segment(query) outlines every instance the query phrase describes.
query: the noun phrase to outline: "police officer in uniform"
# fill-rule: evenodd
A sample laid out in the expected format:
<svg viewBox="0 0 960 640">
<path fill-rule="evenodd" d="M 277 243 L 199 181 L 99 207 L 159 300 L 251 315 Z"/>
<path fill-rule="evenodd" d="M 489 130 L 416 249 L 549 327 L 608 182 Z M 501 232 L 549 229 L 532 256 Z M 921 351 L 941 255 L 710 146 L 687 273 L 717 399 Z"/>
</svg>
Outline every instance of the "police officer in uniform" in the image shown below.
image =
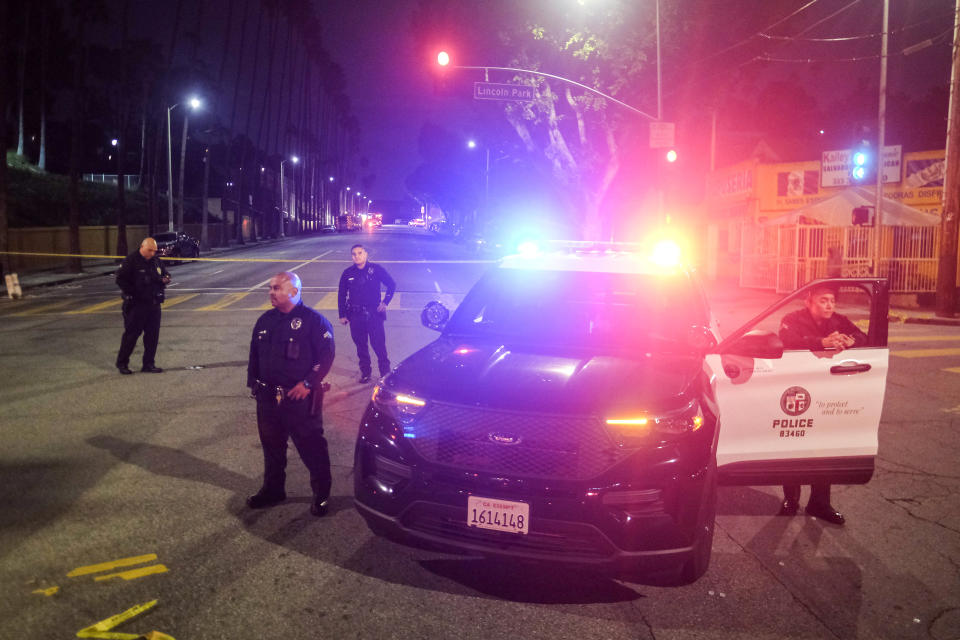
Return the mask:
<svg viewBox="0 0 960 640">
<path fill-rule="evenodd" d="M 258 429 L 264 455 L 264 480 L 261 489 L 247 499 L 248 506 L 255 509 L 270 507 L 285 500 L 285 471 L 287 460 L 287 442 L 290 437 L 309 472 L 313 497 L 310 512 L 317 517 L 325 515 L 331 487 L 331 476 L 328 446 L 323 434 L 322 421 L 322 380 L 331 368 L 335 353 L 332 324 L 319 313 L 302 303 L 300 278 L 290 271 L 276 274 L 270 281 L 269 298 L 274 308 L 261 315 L 254 328 L 250 348 L 247 383 L 257 402 Z"/>
<path fill-rule="evenodd" d="M 848 348 L 864 346 L 869 338 L 844 315 L 835 312 L 837 289 L 828 283 L 808 291 L 804 308 L 787 314 L 781 321 L 779 335 L 786 349 L 797 350 L 809 349 L 815 351 L 833 350 L 838 352 Z M 810 515 L 838 525 L 844 525 L 845 517 L 830 504 L 831 485 L 826 483 L 818 483 L 811 486 L 811 491 L 805 511 Z M 784 485 L 784 500 L 778 515 L 793 516 L 798 512 L 801 487 L 797 485 Z"/>
<path fill-rule="evenodd" d="M 367 345 L 368 339 L 377 357 L 380 376 L 386 375 L 390 370 L 390 362 L 386 351 L 384 325 L 386 309 L 394 294 L 396 285 L 393 279 L 382 266 L 368 261 L 367 251 L 360 243 L 351 247 L 352 266 L 343 271 L 339 282 L 338 295 L 339 320 L 341 324 L 349 324 L 352 338 L 356 346 L 360 370 L 359 384 L 369 383 L 371 378 L 371 361 Z M 386 290 L 381 301 L 381 284 Z"/>
<path fill-rule="evenodd" d="M 161 320 L 161 306 L 164 300 L 165 287 L 170 281 L 170 276 L 163 264 L 155 255 L 158 248 L 155 240 L 149 236 L 143 240 L 138 251 L 132 253 L 124 259 L 116 275 L 116 283 L 121 289 L 123 301 L 122 310 L 124 325 L 124 332 L 115 365 L 121 374 L 128 375 L 134 373 L 129 368 L 129 358 L 142 332 L 144 349 L 141 372 L 160 373 L 164 370 L 154 364 L 158 343 Z"/>
</svg>

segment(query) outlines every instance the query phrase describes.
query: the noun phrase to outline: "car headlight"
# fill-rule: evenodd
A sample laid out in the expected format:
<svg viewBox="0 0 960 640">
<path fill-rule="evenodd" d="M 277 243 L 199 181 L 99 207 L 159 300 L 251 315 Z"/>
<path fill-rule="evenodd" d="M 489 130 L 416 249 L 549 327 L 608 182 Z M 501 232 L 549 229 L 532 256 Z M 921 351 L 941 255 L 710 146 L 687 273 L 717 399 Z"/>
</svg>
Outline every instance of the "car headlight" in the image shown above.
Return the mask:
<svg viewBox="0 0 960 640">
<path fill-rule="evenodd" d="M 381 384 L 374 387 L 372 401 L 375 406 L 387 412 L 402 424 L 410 424 L 418 413 L 422 411 L 427 404 L 425 400 L 412 394 L 397 392 L 385 389 Z"/>
<path fill-rule="evenodd" d="M 635 415 L 624 415 L 611 417 L 606 419 L 607 428 L 615 435 L 620 443 L 625 445 L 647 443 L 653 438 L 672 439 L 698 430 L 704 425 L 704 416 L 699 403 L 695 400 L 691 400 L 686 406 L 678 410 L 656 414 L 648 414 L 640 411 Z"/>
</svg>

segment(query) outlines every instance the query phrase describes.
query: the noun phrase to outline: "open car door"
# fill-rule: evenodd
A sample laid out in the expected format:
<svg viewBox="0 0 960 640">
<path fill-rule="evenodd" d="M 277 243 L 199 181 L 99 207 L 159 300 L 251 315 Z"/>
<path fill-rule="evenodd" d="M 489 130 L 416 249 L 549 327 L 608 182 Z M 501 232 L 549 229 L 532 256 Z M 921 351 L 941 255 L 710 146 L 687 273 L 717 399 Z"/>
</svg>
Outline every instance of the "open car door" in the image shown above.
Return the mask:
<svg viewBox="0 0 960 640">
<path fill-rule="evenodd" d="M 717 456 L 720 483 L 748 485 L 827 483 L 836 484 L 864 484 L 871 478 L 878 447 L 878 431 L 884 397 L 889 353 L 887 343 L 888 285 L 885 279 L 835 278 L 813 281 L 786 297 L 725 338 L 706 358 L 719 408 L 720 422 Z M 827 283 L 838 289 L 836 312 L 844 315 L 867 335 L 863 345 L 841 350 L 785 348 L 778 333 L 782 318 L 790 312 L 803 310 L 808 292 Z"/>
</svg>

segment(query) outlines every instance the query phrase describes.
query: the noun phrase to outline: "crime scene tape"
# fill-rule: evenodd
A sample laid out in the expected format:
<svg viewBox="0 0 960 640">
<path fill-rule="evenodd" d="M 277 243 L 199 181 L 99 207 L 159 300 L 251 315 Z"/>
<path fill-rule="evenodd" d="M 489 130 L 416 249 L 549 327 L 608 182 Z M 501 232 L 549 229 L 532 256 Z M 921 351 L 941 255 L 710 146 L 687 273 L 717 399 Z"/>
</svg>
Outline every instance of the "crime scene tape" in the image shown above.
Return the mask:
<svg viewBox="0 0 960 640">
<path fill-rule="evenodd" d="M 157 256 L 159 260 L 186 262 L 250 262 L 273 263 L 332 263 L 343 264 L 349 260 L 343 259 L 309 259 L 301 258 L 297 259 L 281 258 L 205 258 L 201 257 L 191 258 Z M 17 252 L 8 251 L 0 253 L 0 255 L 8 255 L 42 257 L 53 257 L 110 260 L 122 260 L 127 256 L 84 254 L 48 253 L 32 252 Z M 497 260 L 456 260 L 423 259 L 419 260 L 377 260 L 377 264 L 494 264 Z"/>
</svg>

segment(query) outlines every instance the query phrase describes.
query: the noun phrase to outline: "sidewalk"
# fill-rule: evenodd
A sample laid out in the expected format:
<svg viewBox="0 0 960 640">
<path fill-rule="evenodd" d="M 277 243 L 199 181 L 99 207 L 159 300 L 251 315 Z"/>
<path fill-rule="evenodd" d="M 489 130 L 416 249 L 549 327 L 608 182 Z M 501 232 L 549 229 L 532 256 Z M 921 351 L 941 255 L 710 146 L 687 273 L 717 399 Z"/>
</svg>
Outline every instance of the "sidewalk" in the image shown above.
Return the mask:
<svg viewBox="0 0 960 640">
<path fill-rule="evenodd" d="M 82 271 L 78 273 L 67 272 L 65 267 L 17 273 L 22 291 L 40 287 L 53 286 L 81 280 L 90 279 L 114 273 L 119 267 L 119 260 L 111 259 L 96 260 L 84 259 L 82 263 Z M 215 257 L 243 249 L 265 246 L 292 238 L 288 236 L 283 238 L 275 238 L 249 241 L 242 245 L 236 244 L 220 247 L 215 247 L 203 252 L 201 257 Z M 3 286 L 2 295 L 6 296 L 6 290 Z"/>
</svg>

